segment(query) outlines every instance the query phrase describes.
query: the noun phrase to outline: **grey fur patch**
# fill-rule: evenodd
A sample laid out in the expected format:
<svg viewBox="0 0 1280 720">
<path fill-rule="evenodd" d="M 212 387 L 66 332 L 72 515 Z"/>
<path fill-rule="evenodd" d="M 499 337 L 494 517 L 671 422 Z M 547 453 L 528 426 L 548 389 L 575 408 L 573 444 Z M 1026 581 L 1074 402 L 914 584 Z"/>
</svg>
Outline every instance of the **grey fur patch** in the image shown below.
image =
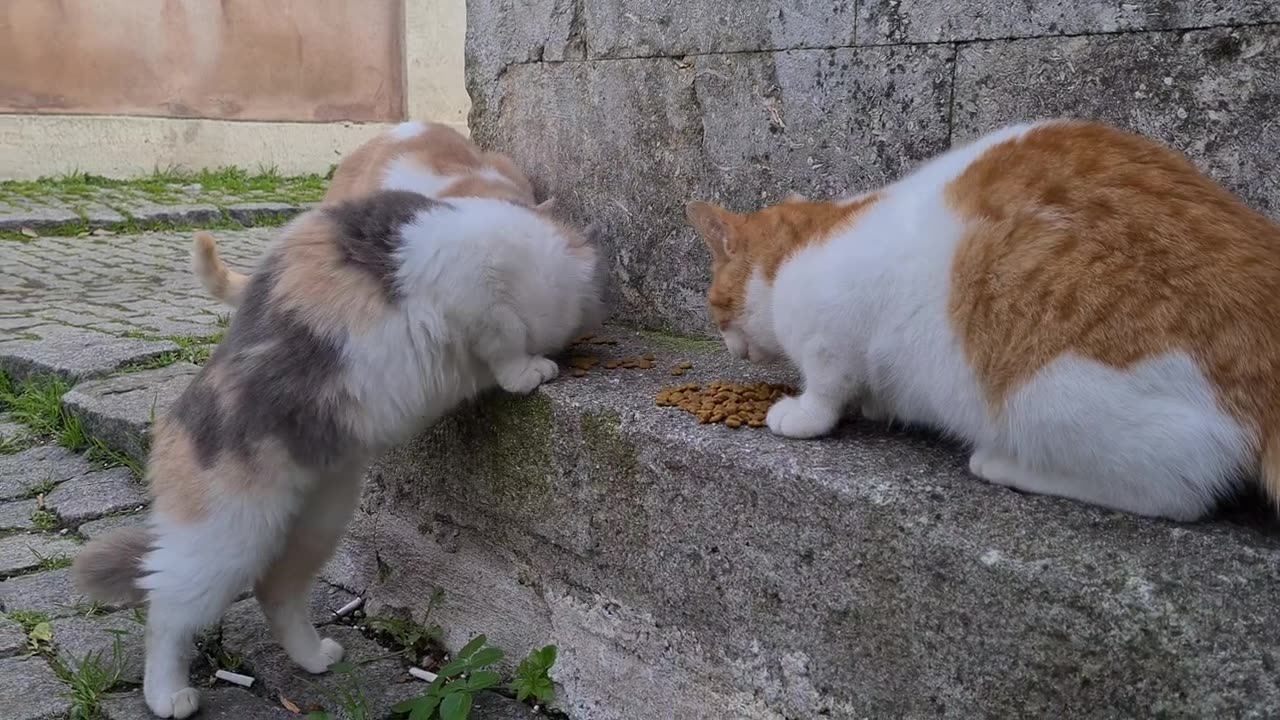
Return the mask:
<svg viewBox="0 0 1280 720">
<path fill-rule="evenodd" d="M 211 469 L 221 453 L 231 451 L 249 459 L 257 442 L 270 437 L 281 442 L 295 462 L 305 467 L 328 467 L 348 454 L 352 440 L 342 427 L 341 414 L 355 403 L 338 387 L 344 368 L 341 352 L 342 341 L 318 335 L 289 311 L 278 310 L 269 298 L 279 275 L 281 258 L 272 252 L 252 278 L 230 330 L 209 361 L 172 408 L 171 415 L 191 434 L 201 466 Z M 227 396 L 220 396 L 208 383 L 207 374 L 218 367 L 228 387 Z"/>
<path fill-rule="evenodd" d="M 145 591 L 138 587 L 137 581 L 143 576 L 142 565 L 143 559 L 153 548 L 153 536 L 147 528 L 129 527 L 116 530 L 89 543 L 75 558 L 72 565 L 72 573 L 75 586 L 91 598 L 100 602 L 115 604 L 129 604 L 145 600 Z"/>
<path fill-rule="evenodd" d="M 387 189 L 326 209 L 327 217 L 336 224 L 337 231 L 335 239 L 346 262 L 368 273 L 379 282 L 388 300 L 394 302 L 400 298 L 395 280 L 398 268 L 394 255 L 404 241 L 400 230 L 419 212 L 442 204 L 418 193 Z"/>
</svg>

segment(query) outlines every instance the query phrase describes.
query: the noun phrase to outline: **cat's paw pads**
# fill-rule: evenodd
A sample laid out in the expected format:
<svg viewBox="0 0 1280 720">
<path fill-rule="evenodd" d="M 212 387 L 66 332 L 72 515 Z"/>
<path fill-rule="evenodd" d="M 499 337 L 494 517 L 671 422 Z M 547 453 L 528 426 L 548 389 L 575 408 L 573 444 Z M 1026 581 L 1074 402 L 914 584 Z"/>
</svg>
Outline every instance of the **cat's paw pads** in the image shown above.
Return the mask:
<svg viewBox="0 0 1280 720">
<path fill-rule="evenodd" d="M 304 662 L 300 660 L 298 663 L 303 669 L 313 674 L 320 674 L 326 672 L 331 665 L 341 661 L 344 656 L 344 649 L 342 645 L 329 638 L 322 638 L 319 648 L 313 657 Z"/>
<path fill-rule="evenodd" d="M 559 371 L 557 364 L 553 361 L 544 357 L 535 357 L 529 359 L 526 363 L 512 370 L 499 375 L 498 380 L 500 387 L 505 391 L 516 394 L 527 394 L 531 392 L 543 383 L 555 378 Z"/>
<path fill-rule="evenodd" d="M 172 693 L 144 693 L 147 704 L 153 714 L 160 718 L 172 718 L 176 720 L 181 720 L 195 714 L 199 708 L 200 700 L 199 692 L 195 688 L 187 687 Z"/>
<path fill-rule="evenodd" d="M 766 418 L 767 425 L 774 434 L 786 437 L 800 439 L 814 438 L 829 433 L 835 426 L 839 419 L 838 413 L 824 409 L 816 409 L 806 404 L 798 397 L 788 397 L 780 400 L 771 407 Z"/>
<path fill-rule="evenodd" d="M 863 400 L 860 407 L 860 413 L 863 418 L 870 421 L 886 421 L 890 419 L 888 411 L 878 402 L 872 398 L 868 398 Z"/>
</svg>

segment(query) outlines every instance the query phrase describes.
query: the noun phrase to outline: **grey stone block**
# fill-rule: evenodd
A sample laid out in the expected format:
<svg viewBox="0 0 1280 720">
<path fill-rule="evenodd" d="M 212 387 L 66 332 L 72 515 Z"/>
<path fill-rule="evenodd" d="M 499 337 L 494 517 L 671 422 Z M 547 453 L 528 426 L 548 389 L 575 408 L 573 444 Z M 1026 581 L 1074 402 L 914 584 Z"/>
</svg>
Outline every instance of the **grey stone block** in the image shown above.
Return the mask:
<svg viewBox="0 0 1280 720">
<path fill-rule="evenodd" d="M 80 550 L 80 544 L 71 538 L 54 535 L 35 535 L 17 534 L 0 538 L 0 576 L 7 576 L 40 567 L 46 561 L 55 561 L 62 558 L 71 558 Z"/>
<path fill-rule="evenodd" d="M 505 148 L 531 174 L 542 196 L 555 196 L 565 213 L 579 223 L 603 222 L 613 278 L 613 301 L 620 321 L 697 333 L 709 332 L 704 298 L 709 279 L 709 258 L 704 246 L 684 221 L 684 203 L 696 197 L 720 200 L 743 210 L 779 200 L 793 190 L 828 198 L 877 186 L 947 147 L 952 50 L 943 47 L 803 51 L 695 57 L 686 62 L 658 59 L 511 66 L 495 86 L 473 86 L 473 96 L 490 109 L 475 116 L 473 135 L 484 145 Z"/>
<path fill-rule="evenodd" d="M 29 228 L 38 232 L 46 229 L 79 221 L 81 217 L 70 209 L 48 205 L 33 205 L 28 208 L 12 211 L 0 216 L 0 230 L 17 231 L 23 228 Z"/>
<path fill-rule="evenodd" d="M 45 498 L 46 506 L 58 515 L 63 524 L 74 527 L 85 521 L 121 512 L 137 510 L 149 501 L 144 485 L 127 467 L 118 467 L 92 472 L 62 483 Z"/>
<path fill-rule="evenodd" d="M 84 605 L 88 599 L 76 590 L 69 569 L 60 569 L 11 578 L 0 583 L 0 610 L 7 612 L 18 610 L 25 610 L 41 612 L 51 617 L 68 617 L 79 613 L 78 606 Z"/>
<path fill-rule="evenodd" d="M 87 379 L 108 374 L 130 363 L 148 360 L 166 352 L 176 351 L 178 347 L 170 341 L 156 341 L 116 337 L 100 333 L 55 325 L 47 325 L 25 331 L 36 335 L 39 339 L 20 339 L 0 345 L 0 368 L 19 381 L 35 375 L 55 375 L 71 380 Z"/>
<path fill-rule="evenodd" d="M 1100 33 L 1120 33 L 1124 31 L 1189 29 L 1226 25 L 1242 25 L 1280 21 L 1280 6 L 1270 0 L 1181 0 L 1161 3 L 1088 0 L 1081 2 L 1040 2 L 1008 3 L 996 0 L 858 0 L 858 44 L 944 42 Z"/>
<path fill-rule="evenodd" d="M 38 508 L 38 501 L 33 499 L 0 502 L 0 531 L 21 530 L 28 530 L 35 529 L 31 519 L 32 515 Z"/>
<path fill-rule="evenodd" d="M 793 0 L 784 3 L 770 0 L 721 0 L 710 2 L 690 2 L 683 0 L 594 0 L 581 3 L 588 58 L 592 59 L 661 56 L 670 57 L 697 54 L 853 46 L 855 38 L 855 3 L 826 0 Z"/>
<path fill-rule="evenodd" d="M 243 689 L 235 687 L 218 687 L 210 689 L 201 689 L 200 720 L 295 720 L 299 717 L 266 699 L 258 697 Z M 101 705 L 105 720 L 153 720 L 154 716 L 150 713 L 140 692 L 131 692 L 106 697 Z"/>
<path fill-rule="evenodd" d="M 120 528 L 144 526 L 148 520 L 145 513 L 135 513 L 133 514 L 115 515 L 83 523 L 77 529 L 77 533 L 89 540 L 100 537 Z"/>
<path fill-rule="evenodd" d="M 185 223 L 200 224 L 217 222 L 222 219 L 222 212 L 218 207 L 206 204 L 192 204 L 160 205 L 148 201 L 134 200 L 129 203 L 128 211 L 133 215 L 134 219 L 142 223 Z"/>
<path fill-rule="evenodd" d="M 0 618 L 0 659 L 24 653 L 27 643 L 27 636 L 24 628 L 15 621 L 5 618 Z"/>
<path fill-rule="evenodd" d="M 225 208 L 230 217 L 243 225 L 250 226 L 267 221 L 278 221 L 290 218 L 304 211 L 307 208 L 296 205 L 282 203 L 262 202 L 249 202 L 230 205 Z"/>
<path fill-rule="evenodd" d="M 120 640 L 120 656 L 121 681 L 131 683 L 140 683 L 142 679 L 144 658 L 144 625 L 136 620 L 132 612 L 128 611 L 93 617 L 78 616 L 54 619 L 51 624 L 58 659 L 70 668 L 79 667 L 87 657 L 96 656 L 105 667 L 112 667 L 116 659 L 114 652 L 116 637 Z"/>
<path fill-rule="evenodd" d="M 62 720 L 72 708 L 67 695 L 67 690 L 50 668 L 40 657 L 27 658 L 13 658 L 0 660 L 0 716 L 8 720 Z"/>
<path fill-rule="evenodd" d="M 24 497 L 51 484 L 55 485 L 64 481 L 83 474 L 90 470 L 89 463 L 81 456 L 55 445 L 43 445 L 30 448 L 11 455 L 0 455 L 0 500 L 5 500 Z"/>
<path fill-rule="evenodd" d="M 1280 218 L 1280 176 L 1275 172 L 1280 144 L 1280 124 L 1259 119 L 1275 117 L 1280 90 L 1280 34 L 1272 26 L 1173 33 L 1152 33 L 1097 37 L 1057 38 L 979 43 L 963 46 L 958 57 L 954 134 L 958 143 L 1009 122 L 1045 117 L 1068 116 L 1099 119 L 1146 134 L 1188 154 L 1198 165 L 1259 209 Z"/>
<path fill-rule="evenodd" d="M 84 214 L 86 222 L 92 227 L 97 228 L 110 226 L 125 222 L 126 217 L 118 211 L 108 206 L 96 204 L 92 204 L 78 209 Z"/>
<path fill-rule="evenodd" d="M 63 396 L 63 403 L 67 410 L 81 419 L 89 433 L 116 449 L 139 461 L 147 460 L 148 440 L 152 418 L 161 416 L 185 389 L 200 368 L 189 363 L 179 362 L 165 367 L 80 383 Z"/>
<path fill-rule="evenodd" d="M 477 625 L 514 654 L 528 649 L 531 635 L 558 643 L 562 654 L 556 670 L 570 715 L 589 717 L 855 717 L 1096 716 L 1100 708 L 1117 715 L 1236 716 L 1275 706 L 1280 687 L 1262 679 L 1277 659 L 1269 633 L 1280 617 L 1271 599 L 1280 588 L 1280 541 L 1274 533 L 1226 523 L 1176 524 L 1146 520 L 1058 499 L 1007 492 L 969 477 L 963 453 L 927 434 L 891 431 L 866 421 L 851 421 L 824 442 L 788 441 L 758 430 L 703 426 L 683 411 L 653 407 L 655 393 L 674 379 L 659 371 L 559 379 L 525 400 L 498 396 L 452 418 L 378 464 L 368 498 L 377 516 L 375 547 L 395 581 L 369 587 L 369 605 L 411 605 L 430 584 L 443 584 L 450 610 L 439 618 L 447 627 Z M 788 379 L 676 340 L 660 344 L 616 330 L 618 356 L 655 351 L 660 369 L 685 359 L 696 365 L 683 381 Z"/>
</svg>

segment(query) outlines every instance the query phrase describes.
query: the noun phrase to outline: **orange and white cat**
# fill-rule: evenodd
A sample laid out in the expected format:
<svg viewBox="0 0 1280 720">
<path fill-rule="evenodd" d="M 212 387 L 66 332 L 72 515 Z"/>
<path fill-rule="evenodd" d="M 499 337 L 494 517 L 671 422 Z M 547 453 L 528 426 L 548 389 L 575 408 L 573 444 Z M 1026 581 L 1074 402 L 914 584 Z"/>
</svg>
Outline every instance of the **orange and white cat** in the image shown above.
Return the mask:
<svg viewBox="0 0 1280 720">
<path fill-rule="evenodd" d="M 808 439 L 831 432 L 848 405 L 861 406 L 863 415 L 931 426 L 972 445 L 971 472 L 993 483 L 1142 514 L 1186 520 L 1200 517 L 1253 477 L 1280 500 L 1280 227 L 1201 173 L 1185 157 L 1155 142 L 1096 123 L 1049 121 L 1004 128 L 933 159 L 891 186 L 838 202 L 790 201 L 743 216 L 703 202 L 690 203 L 686 214 L 713 253 L 710 311 L 732 353 L 755 360 L 785 357 L 802 371 L 804 392 L 775 404 L 766 420 L 774 434 Z"/>
<path fill-rule="evenodd" d="M 551 200 L 536 204 L 532 185 L 525 174 L 506 156 L 495 152 L 482 152 L 472 141 L 445 124 L 411 121 L 401 124 L 369 140 L 345 157 L 336 170 L 321 204 L 328 205 L 364 196 L 380 190 L 407 190 L 435 199 L 474 197 L 495 199 L 547 212 L 555 204 Z M 207 291 L 226 305 L 237 306 L 250 277 L 230 269 L 219 257 L 214 236 L 206 231 L 196 234 L 193 252 L 193 270 Z"/>
<path fill-rule="evenodd" d="M 314 575 L 331 555 L 355 509 L 367 465 L 375 456 L 493 386 L 524 394 L 557 375 L 557 364 L 546 356 L 598 323 L 602 314 L 600 258 L 589 237 L 519 204 L 487 198 L 456 198 L 445 204 L 413 192 L 383 190 L 308 211 L 286 226 L 251 278 L 225 340 L 153 430 L 147 477 L 154 498 L 147 527 L 121 529 L 90 542 L 72 565 L 77 584 L 100 602 L 148 602 L 144 696 L 154 715 L 184 719 L 198 710 L 199 694 L 189 683 L 187 662 L 194 632 L 217 619 L 238 592 L 252 585 L 274 635 L 290 658 L 308 672 L 321 673 L 344 655 L 340 644 L 316 634 L 306 604 Z"/>
</svg>

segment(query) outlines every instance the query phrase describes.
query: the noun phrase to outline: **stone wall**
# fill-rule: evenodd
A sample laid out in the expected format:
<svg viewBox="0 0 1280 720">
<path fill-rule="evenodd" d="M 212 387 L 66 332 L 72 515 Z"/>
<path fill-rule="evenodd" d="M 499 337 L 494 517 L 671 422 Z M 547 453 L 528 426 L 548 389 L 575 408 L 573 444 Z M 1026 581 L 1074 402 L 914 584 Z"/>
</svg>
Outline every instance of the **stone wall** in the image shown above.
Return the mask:
<svg viewBox="0 0 1280 720">
<path fill-rule="evenodd" d="M 603 221 L 608 227 L 620 320 L 690 334 L 708 330 L 703 298 L 708 276 L 706 252 L 684 222 L 682 204 L 693 196 L 746 210 L 796 191 L 816 197 L 838 196 L 883 184 L 938 152 L 1006 123 L 1057 115 L 1100 119 L 1151 135 L 1191 155 L 1204 169 L 1264 211 L 1280 218 L 1280 61 L 1280 3 L 1273 0 L 1035 0 L 1028 2 L 930 0 L 468 0 L 468 71 L 473 135 L 482 143 L 508 151 L 533 174 L 541 192 L 553 195 L 579 219 Z"/>
</svg>

